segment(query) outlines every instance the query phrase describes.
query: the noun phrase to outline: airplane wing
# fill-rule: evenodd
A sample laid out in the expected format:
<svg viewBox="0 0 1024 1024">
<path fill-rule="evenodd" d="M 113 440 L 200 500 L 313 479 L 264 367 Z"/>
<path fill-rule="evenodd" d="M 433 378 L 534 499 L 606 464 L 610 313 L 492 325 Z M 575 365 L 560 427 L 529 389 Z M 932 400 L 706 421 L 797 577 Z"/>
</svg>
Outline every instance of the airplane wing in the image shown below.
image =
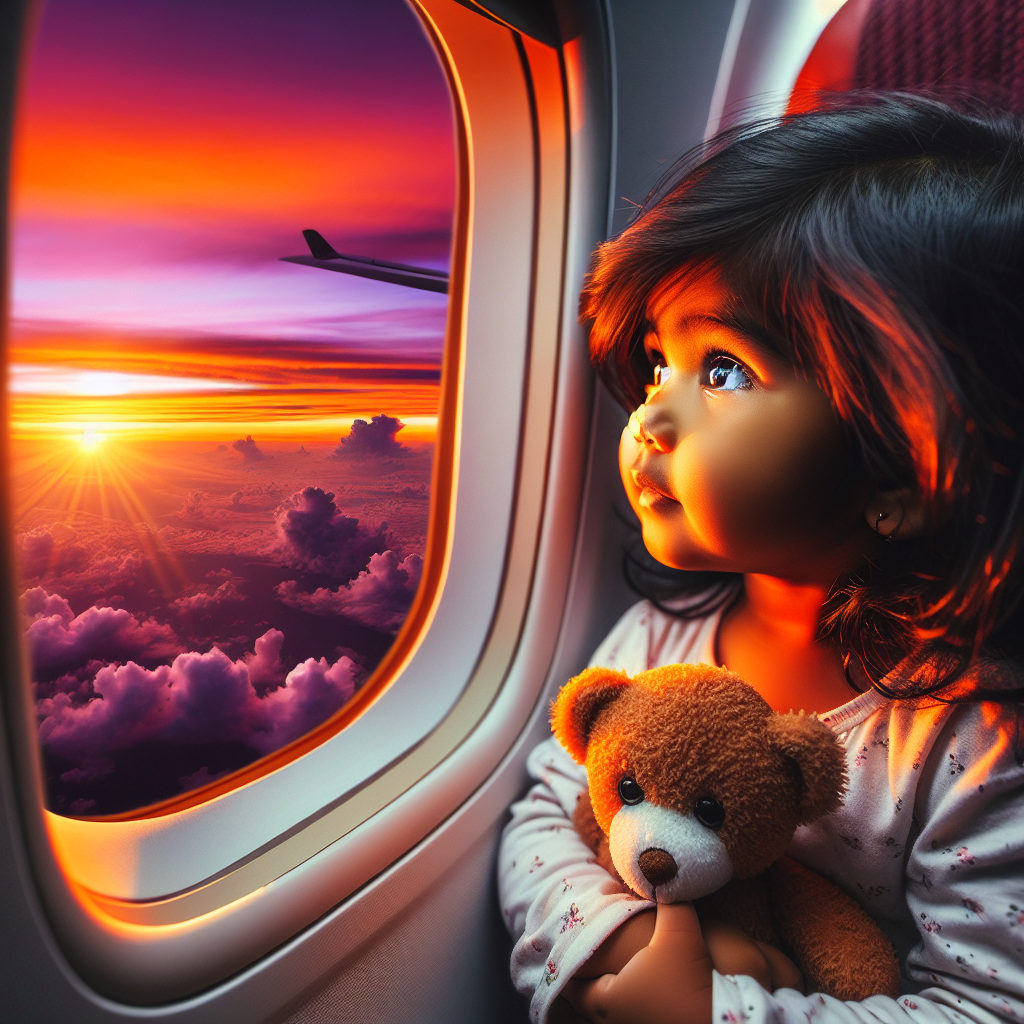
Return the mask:
<svg viewBox="0 0 1024 1024">
<path fill-rule="evenodd" d="M 315 229 L 305 229 L 302 233 L 309 247 L 311 255 L 281 257 L 283 261 L 334 271 L 440 293 L 447 293 L 449 276 L 447 272 L 347 254 L 338 253 Z"/>
</svg>

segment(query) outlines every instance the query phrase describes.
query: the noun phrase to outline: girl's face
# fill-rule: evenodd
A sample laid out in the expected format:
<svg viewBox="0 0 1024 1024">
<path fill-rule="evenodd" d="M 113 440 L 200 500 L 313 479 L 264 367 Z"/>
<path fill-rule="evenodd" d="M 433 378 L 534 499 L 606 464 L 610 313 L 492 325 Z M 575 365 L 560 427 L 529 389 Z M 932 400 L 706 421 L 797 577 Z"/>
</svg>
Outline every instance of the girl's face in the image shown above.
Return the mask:
<svg viewBox="0 0 1024 1024">
<path fill-rule="evenodd" d="M 647 402 L 639 411 L 644 426 L 639 431 L 635 414 L 620 441 L 620 468 L 627 495 L 642 524 L 645 545 L 656 559 L 674 568 L 769 574 L 798 582 L 831 584 L 838 574 L 856 566 L 870 546 L 872 536 L 865 524 L 865 508 L 871 488 L 854 469 L 826 394 L 796 373 L 790 363 L 731 324 L 729 294 L 716 275 L 704 274 L 665 287 L 651 301 L 645 349 L 662 382 L 649 389 Z"/>
</svg>

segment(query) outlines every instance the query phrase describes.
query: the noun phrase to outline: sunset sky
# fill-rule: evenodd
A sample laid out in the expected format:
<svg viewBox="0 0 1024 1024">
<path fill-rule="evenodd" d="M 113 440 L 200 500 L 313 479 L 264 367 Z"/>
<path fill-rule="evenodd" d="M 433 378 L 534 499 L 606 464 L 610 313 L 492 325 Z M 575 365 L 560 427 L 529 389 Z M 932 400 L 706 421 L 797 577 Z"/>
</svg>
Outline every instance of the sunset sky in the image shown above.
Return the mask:
<svg viewBox="0 0 1024 1024">
<path fill-rule="evenodd" d="M 18 109 L 14 155 L 12 320 L 9 379 L 15 528 L 26 642 L 31 653 L 50 808 L 79 816 L 123 812 L 202 785 L 300 736 L 337 710 L 363 683 L 390 645 L 419 585 L 427 524 L 446 297 L 279 261 L 307 251 L 300 231 L 315 227 L 340 251 L 441 268 L 448 265 L 455 181 L 451 104 L 444 75 L 412 12 L 401 0 L 48 0 Z"/>
<path fill-rule="evenodd" d="M 201 3 L 184 0 L 56 0 L 46 6 L 21 105 L 15 150 L 13 306 L 17 404 L 14 426 L 94 419 L 110 423 L 136 420 L 131 401 L 99 402 L 96 379 L 68 377 L 67 367 L 104 371 L 109 392 L 150 392 L 143 380 L 117 381 L 121 370 L 154 376 L 160 416 L 195 424 L 199 395 L 205 420 L 267 421 L 267 388 L 279 395 L 282 417 L 318 419 L 389 412 L 429 417 L 432 400 L 396 382 L 407 365 L 415 382 L 427 365 L 437 368 L 445 305 L 444 297 L 279 262 L 279 257 L 306 252 L 300 229 L 315 226 L 340 249 L 444 267 L 447 259 L 454 182 L 450 107 L 445 82 L 411 12 L 401 3 Z M 360 384 L 328 398 L 322 393 L 341 373 Z M 308 342 L 331 345 L 306 359 Z M 212 381 L 231 385 L 214 398 Z M 187 394 L 194 377 L 200 394 Z"/>
</svg>

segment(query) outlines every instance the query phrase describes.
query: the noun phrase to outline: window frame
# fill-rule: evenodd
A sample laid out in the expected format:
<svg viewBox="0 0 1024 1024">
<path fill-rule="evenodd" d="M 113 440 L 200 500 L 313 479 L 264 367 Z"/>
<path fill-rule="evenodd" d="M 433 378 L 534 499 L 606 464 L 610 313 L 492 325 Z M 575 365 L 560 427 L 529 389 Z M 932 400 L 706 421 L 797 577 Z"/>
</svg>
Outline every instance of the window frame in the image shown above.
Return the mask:
<svg viewBox="0 0 1024 1024">
<path fill-rule="evenodd" d="M 555 50 L 446 0 L 413 0 L 449 76 L 456 113 L 458 188 L 434 501 L 432 577 L 380 676 L 385 680 L 347 727 L 262 770 L 160 813 L 118 822 L 63 818 L 42 810 L 42 777 L 24 656 L 6 659 L 7 684 L 22 824 L 42 907 L 64 954 L 84 981 L 107 998 L 145 1006 L 177 1000 L 219 983 L 287 941 L 401 858 L 467 800 L 505 756 L 532 717 L 556 653 L 576 540 L 594 386 L 575 319 L 575 299 L 592 245 L 604 232 L 569 228 L 570 147 L 582 154 L 597 141 L 598 181 L 606 170 L 604 111 L 585 100 L 581 42 Z M 446 698 L 436 700 L 432 718 L 420 711 L 399 752 L 364 777 L 338 778 L 339 749 L 393 697 L 435 678 L 452 663 Z M 13 593 L 8 594 L 8 631 L 17 620 Z M 443 515 L 445 485 L 453 496 L 454 515 Z M 503 358 L 511 369 L 496 386 L 493 375 Z M 592 190 L 580 187 L 581 210 L 592 205 Z"/>
</svg>

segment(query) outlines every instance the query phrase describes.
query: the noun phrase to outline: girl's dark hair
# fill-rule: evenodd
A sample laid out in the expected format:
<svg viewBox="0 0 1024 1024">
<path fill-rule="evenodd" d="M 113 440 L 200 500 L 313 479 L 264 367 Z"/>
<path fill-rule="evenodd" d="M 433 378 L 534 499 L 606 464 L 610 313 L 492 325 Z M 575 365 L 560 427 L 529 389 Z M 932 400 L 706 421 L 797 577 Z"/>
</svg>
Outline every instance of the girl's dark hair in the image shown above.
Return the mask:
<svg viewBox="0 0 1024 1024">
<path fill-rule="evenodd" d="M 923 538 L 884 544 L 861 568 L 836 583 L 823 615 L 822 633 L 880 680 L 904 654 L 944 665 L 947 683 L 981 655 L 1019 661 L 1022 654 L 1021 604 L 1022 454 L 1024 447 L 1024 189 L 1024 121 L 1010 114 L 949 106 L 920 95 L 849 95 L 816 112 L 731 129 L 659 184 L 626 231 L 600 246 L 581 300 L 581 319 L 592 321 L 590 344 L 593 363 L 612 392 L 628 410 L 641 403 L 653 374 L 643 349 L 648 301 L 658 286 L 682 271 L 707 268 L 719 273 L 734 297 L 735 313 L 828 395 L 855 459 L 885 489 L 913 485 L 926 501 L 929 525 Z M 708 587 L 706 572 L 688 584 L 681 574 L 680 593 Z"/>
</svg>

